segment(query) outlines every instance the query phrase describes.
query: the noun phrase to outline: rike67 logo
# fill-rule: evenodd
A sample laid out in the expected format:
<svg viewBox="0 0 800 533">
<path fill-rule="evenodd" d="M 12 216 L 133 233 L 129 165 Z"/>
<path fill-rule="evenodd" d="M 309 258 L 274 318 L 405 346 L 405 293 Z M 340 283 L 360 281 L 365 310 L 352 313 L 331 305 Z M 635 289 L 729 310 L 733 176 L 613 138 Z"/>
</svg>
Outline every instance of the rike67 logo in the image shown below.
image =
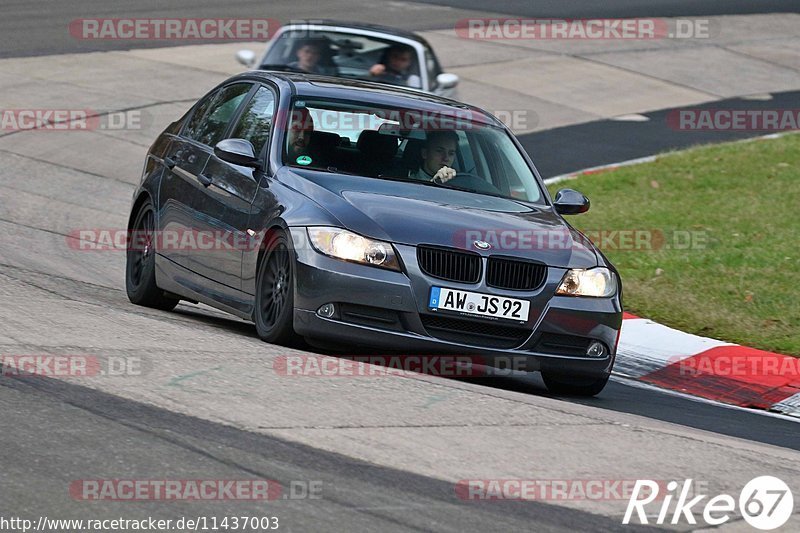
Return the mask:
<svg viewBox="0 0 800 533">
<path fill-rule="evenodd" d="M 702 513 L 702 518 L 707 525 L 718 526 L 727 522 L 739 513 L 749 525 L 760 530 L 773 530 L 785 524 L 793 512 L 794 506 L 792 491 L 782 480 L 772 476 L 760 476 L 749 481 L 744 487 L 738 497 L 738 502 L 730 494 L 721 494 L 708 499 L 704 505 L 700 503 L 709 496 L 701 494 L 690 498 L 692 491 L 692 479 L 686 479 L 681 486 L 677 481 L 670 481 L 666 486 L 667 495 L 659 494 L 659 490 L 663 485 L 651 480 L 637 480 L 628 504 L 622 523 L 629 524 L 635 511 L 640 524 L 649 524 L 645 506 L 657 500 L 661 505 L 654 523 L 661 525 L 668 523 L 677 524 L 683 519 L 689 524 L 697 524 L 695 512 Z M 674 500 L 676 505 L 671 509 Z"/>
</svg>

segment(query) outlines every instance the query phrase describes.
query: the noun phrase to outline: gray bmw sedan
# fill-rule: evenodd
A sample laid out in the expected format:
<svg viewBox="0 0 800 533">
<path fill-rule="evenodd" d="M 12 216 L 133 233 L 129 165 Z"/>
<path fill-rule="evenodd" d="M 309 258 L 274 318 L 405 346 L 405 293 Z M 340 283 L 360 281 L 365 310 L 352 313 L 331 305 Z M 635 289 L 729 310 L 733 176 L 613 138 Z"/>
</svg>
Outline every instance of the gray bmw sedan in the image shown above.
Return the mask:
<svg viewBox="0 0 800 533">
<path fill-rule="evenodd" d="M 303 74 L 261 71 L 241 74 L 216 87 L 162 133 L 150 148 L 130 212 L 126 286 L 132 303 L 171 310 L 180 300 L 205 303 L 254 322 L 259 336 L 267 342 L 290 343 L 301 336 L 315 344 L 326 342 L 397 352 L 477 355 L 489 366 L 541 372 L 550 391 L 591 396 L 603 389 L 612 370 L 622 318 L 621 285 L 616 269 L 593 244 L 562 217 L 588 211 L 590 201 L 577 191 L 563 189 L 551 198 L 534 165 L 508 128 L 484 110 L 451 100 L 384 85 Z"/>
</svg>

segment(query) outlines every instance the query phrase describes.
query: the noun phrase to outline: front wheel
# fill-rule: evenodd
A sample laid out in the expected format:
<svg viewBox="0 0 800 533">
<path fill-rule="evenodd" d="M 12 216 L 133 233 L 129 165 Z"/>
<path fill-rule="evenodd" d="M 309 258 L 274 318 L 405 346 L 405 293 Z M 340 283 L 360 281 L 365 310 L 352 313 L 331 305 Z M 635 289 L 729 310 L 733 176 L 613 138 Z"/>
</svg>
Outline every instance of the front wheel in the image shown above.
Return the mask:
<svg viewBox="0 0 800 533">
<path fill-rule="evenodd" d="M 151 203 L 147 201 L 140 208 L 136 216 L 132 229 L 126 257 L 126 290 L 129 300 L 135 304 L 163 310 L 171 310 L 178 304 L 179 300 L 165 296 L 163 291 L 156 285 L 155 270 L 156 241 L 155 234 L 155 212 Z"/>
<path fill-rule="evenodd" d="M 266 252 L 260 263 L 257 276 L 254 321 L 259 337 L 266 342 L 286 345 L 295 342 L 298 338 L 294 331 L 293 323 L 294 264 L 288 239 L 283 233 L 279 232 L 270 237 L 266 245 Z"/>
<path fill-rule="evenodd" d="M 560 395 L 577 396 L 581 396 L 588 397 L 597 395 L 604 389 L 609 379 L 609 375 L 598 378 L 572 377 L 546 372 L 542 372 L 542 378 L 549 392 Z"/>
</svg>

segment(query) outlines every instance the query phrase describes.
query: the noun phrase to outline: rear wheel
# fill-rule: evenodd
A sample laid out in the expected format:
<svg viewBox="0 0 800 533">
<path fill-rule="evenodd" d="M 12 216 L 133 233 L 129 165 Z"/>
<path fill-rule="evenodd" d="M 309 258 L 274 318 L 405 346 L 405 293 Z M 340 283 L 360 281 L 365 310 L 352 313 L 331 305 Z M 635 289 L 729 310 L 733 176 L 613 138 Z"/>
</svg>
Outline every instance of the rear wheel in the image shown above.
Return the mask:
<svg viewBox="0 0 800 533">
<path fill-rule="evenodd" d="M 163 291 L 156 286 L 155 271 L 155 257 L 156 253 L 155 244 L 155 212 L 151 204 L 148 200 L 140 208 L 137 214 L 133 225 L 127 252 L 126 263 L 126 290 L 129 300 L 135 304 L 163 310 L 171 310 L 178 304 L 179 300 L 165 296 Z"/>
<path fill-rule="evenodd" d="M 290 344 L 299 340 L 293 328 L 294 267 L 288 240 L 284 233 L 276 231 L 266 244 L 266 251 L 259 266 L 257 277 L 254 321 L 258 335 L 265 342 L 281 344 Z"/>
<path fill-rule="evenodd" d="M 554 394 L 585 397 L 594 396 L 600 393 L 606 385 L 610 376 L 606 376 L 598 378 L 577 377 L 573 377 L 546 372 L 542 372 L 542 378 L 549 392 Z"/>
</svg>

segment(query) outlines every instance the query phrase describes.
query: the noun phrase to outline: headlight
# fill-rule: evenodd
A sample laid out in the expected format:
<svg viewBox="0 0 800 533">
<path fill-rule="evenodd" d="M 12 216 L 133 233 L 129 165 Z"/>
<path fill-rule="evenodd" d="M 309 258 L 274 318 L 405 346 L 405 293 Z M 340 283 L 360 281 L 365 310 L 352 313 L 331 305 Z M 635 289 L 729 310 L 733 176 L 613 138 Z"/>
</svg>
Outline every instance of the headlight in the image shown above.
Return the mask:
<svg viewBox="0 0 800 533">
<path fill-rule="evenodd" d="M 608 268 L 602 268 L 582 269 L 572 269 L 567 272 L 564 277 L 556 292 L 556 295 L 596 297 L 606 297 L 613 296 L 617 290 L 617 282 L 615 276 Z"/>
<path fill-rule="evenodd" d="M 341 228 L 323 227 L 309 227 L 307 229 L 310 241 L 314 249 L 323 254 L 339 259 L 393 270 L 400 271 L 399 261 L 391 244 L 386 242 L 369 239 Z"/>
</svg>

